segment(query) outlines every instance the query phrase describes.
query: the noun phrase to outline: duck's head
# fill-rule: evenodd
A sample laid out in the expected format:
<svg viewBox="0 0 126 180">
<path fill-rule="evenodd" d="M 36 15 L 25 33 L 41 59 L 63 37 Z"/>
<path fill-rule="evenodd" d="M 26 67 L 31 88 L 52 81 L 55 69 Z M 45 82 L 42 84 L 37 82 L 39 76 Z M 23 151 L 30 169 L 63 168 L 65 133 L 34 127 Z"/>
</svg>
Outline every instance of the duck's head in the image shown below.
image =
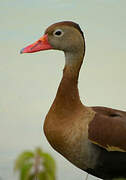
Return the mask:
<svg viewBox="0 0 126 180">
<path fill-rule="evenodd" d="M 81 54 L 79 55 L 84 56 L 85 48 L 84 36 L 78 24 L 75 23 L 70 21 L 62 21 L 64 22 L 59 22 L 52 25 L 47 28 L 44 34 L 39 40 L 32 44 L 26 47 L 21 50 L 21 53 L 31 53 L 39 51 L 53 49 L 60 50 L 64 51 L 65 54 L 68 54 L 69 57 L 72 54 L 76 55 L 77 54 Z"/>
</svg>

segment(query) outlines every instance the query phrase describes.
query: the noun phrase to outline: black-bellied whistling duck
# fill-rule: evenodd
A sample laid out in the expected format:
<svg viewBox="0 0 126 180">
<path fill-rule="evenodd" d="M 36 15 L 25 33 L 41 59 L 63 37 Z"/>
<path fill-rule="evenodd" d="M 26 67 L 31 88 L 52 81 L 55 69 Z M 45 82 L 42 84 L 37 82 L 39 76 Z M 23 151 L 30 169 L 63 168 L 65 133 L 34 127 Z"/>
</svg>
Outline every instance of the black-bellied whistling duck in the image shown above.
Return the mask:
<svg viewBox="0 0 126 180">
<path fill-rule="evenodd" d="M 73 164 L 86 172 L 103 179 L 110 179 L 124 177 L 126 178 L 126 112 L 109 108 L 103 107 L 88 107 L 82 104 L 79 96 L 78 87 L 78 78 L 81 65 L 82 64 L 85 52 L 85 45 L 84 36 L 78 24 L 70 21 L 65 21 L 54 24 L 47 28 L 43 37 L 42 37 L 37 41 L 21 50 L 21 53 L 30 53 L 43 50 L 52 49 L 60 50 L 64 51 L 65 57 L 65 67 L 63 71 L 63 76 L 58 89 L 56 96 L 52 105 L 46 117 L 44 125 L 44 131 L 47 138 L 52 147 L 61 154 Z"/>
</svg>

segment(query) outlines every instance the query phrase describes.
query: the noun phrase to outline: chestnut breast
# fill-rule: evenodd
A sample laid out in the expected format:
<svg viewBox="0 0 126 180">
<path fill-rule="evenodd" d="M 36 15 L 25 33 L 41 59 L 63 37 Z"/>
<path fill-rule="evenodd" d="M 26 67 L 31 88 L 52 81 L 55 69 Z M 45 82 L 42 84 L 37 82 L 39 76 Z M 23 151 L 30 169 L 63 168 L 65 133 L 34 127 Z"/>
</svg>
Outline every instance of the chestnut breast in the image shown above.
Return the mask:
<svg viewBox="0 0 126 180">
<path fill-rule="evenodd" d="M 90 142 L 88 140 L 88 126 L 89 122 L 94 118 L 95 112 L 90 109 L 92 108 L 86 108 L 86 109 L 82 107 L 78 110 L 77 108 L 76 112 L 70 113 L 70 115 L 65 119 L 58 119 L 57 114 L 50 110 L 47 116 L 46 117 L 44 125 L 44 131 L 47 138 L 52 147 L 61 154 L 65 157 L 71 162 L 78 167 L 82 169 L 87 168 L 88 163 L 90 167 L 90 157 L 89 146 Z"/>
</svg>

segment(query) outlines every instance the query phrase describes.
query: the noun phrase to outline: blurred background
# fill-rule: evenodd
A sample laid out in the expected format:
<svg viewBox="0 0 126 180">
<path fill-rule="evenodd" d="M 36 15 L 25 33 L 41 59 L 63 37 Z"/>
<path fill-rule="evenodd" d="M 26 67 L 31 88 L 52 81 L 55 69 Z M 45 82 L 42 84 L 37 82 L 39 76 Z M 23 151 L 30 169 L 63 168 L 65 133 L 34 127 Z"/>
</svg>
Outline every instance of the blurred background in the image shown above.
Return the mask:
<svg viewBox="0 0 126 180">
<path fill-rule="evenodd" d="M 1 0 L 0 3 L 0 84 L 0 180 L 17 180 L 17 176 L 13 172 L 14 162 L 19 153 L 27 149 L 33 149 L 37 146 L 41 147 L 55 158 L 57 165 L 57 180 L 83 180 L 86 174 L 74 166 L 57 153 L 52 148 L 48 143 L 43 132 L 43 125 L 44 119 L 51 105 L 56 93 L 57 88 L 62 76 L 62 71 L 64 64 L 64 56 L 62 52 L 52 51 L 39 52 L 35 54 L 28 54 L 20 55 L 19 53 L 22 48 L 38 39 L 49 25 L 56 22 L 66 20 L 76 21 L 84 32 L 86 41 L 86 54 L 84 63 L 81 69 L 79 82 L 80 96 L 83 103 L 88 106 L 100 105 L 119 109 L 126 110 L 126 23 L 126 1 L 122 0 L 47 0 L 7 0 L 3 1 Z M 89 176 L 90 180 L 96 178 Z"/>
</svg>

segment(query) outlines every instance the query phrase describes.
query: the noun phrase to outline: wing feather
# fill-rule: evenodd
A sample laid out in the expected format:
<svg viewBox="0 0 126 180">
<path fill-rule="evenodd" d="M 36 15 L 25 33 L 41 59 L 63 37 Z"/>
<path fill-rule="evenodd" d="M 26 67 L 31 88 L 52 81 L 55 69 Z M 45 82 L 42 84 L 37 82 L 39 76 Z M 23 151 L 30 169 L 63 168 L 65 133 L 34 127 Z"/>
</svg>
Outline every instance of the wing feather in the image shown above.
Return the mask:
<svg viewBox="0 0 126 180">
<path fill-rule="evenodd" d="M 109 108 L 103 107 L 92 107 L 92 108 L 96 113 L 96 114 L 92 121 L 90 122 L 88 131 L 89 139 L 92 143 L 96 144 L 104 148 L 109 151 L 117 151 L 126 152 L 126 112 Z"/>
</svg>

